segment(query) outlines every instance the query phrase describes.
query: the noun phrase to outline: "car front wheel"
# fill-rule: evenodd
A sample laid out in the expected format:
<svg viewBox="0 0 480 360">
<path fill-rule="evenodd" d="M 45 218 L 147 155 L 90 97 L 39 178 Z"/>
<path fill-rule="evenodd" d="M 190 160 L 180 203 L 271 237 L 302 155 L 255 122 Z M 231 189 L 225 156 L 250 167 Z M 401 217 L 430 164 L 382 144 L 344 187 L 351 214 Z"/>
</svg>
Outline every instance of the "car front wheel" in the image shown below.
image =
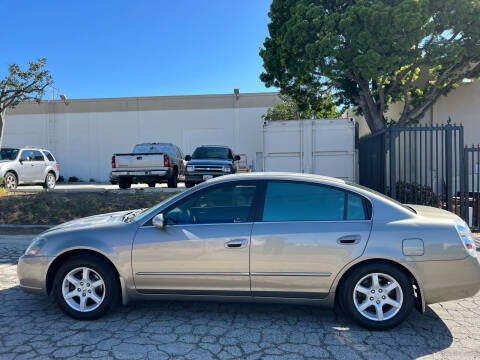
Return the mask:
<svg viewBox="0 0 480 360">
<path fill-rule="evenodd" d="M 362 326 L 374 330 L 385 330 L 393 328 L 403 322 L 412 309 L 414 300 L 413 287 L 409 277 L 401 270 L 394 266 L 387 264 L 368 264 L 358 268 L 348 276 L 341 290 L 341 304 L 343 308 L 352 319 Z"/>
<path fill-rule="evenodd" d="M 101 317 L 114 307 L 118 303 L 120 290 L 119 286 L 118 277 L 111 265 L 101 258 L 82 255 L 70 258 L 60 267 L 55 276 L 53 292 L 56 302 L 65 313 L 74 318 L 84 320 L 92 320 Z"/>
<path fill-rule="evenodd" d="M 5 188 L 10 191 L 12 191 L 16 189 L 18 185 L 18 183 L 17 178 L 15 174 L 11 172 L 7 172 L 5 175 L 4 182 L 5 180 Z"/>
</svg>

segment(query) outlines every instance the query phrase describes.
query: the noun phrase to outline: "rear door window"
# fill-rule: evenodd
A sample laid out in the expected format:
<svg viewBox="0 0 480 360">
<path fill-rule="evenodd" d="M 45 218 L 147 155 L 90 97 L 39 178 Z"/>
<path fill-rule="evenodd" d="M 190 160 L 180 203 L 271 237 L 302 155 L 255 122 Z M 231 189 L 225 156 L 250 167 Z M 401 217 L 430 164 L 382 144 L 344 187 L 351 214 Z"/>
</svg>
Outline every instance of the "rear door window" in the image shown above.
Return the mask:
<svg viewBox="0 0 480 360">
<path fill-rule="evenodd" d="M 283 181 L 271 181 L 267 183 L 262 221 L 266 222 L 303 221 L 332 221 L 355 220 L 365 220 L 369 218 L 366 211 L 365 201 L 362 197 L 339 188 L 327 186 L 297 182 Z"/>
<path fill-rule="evenodd" d="M 35 150 L 33 152 L 33 161 L 43 161 L 41 162 L 45 161 L 43 154 L 39 151 Z"/>
</svg>

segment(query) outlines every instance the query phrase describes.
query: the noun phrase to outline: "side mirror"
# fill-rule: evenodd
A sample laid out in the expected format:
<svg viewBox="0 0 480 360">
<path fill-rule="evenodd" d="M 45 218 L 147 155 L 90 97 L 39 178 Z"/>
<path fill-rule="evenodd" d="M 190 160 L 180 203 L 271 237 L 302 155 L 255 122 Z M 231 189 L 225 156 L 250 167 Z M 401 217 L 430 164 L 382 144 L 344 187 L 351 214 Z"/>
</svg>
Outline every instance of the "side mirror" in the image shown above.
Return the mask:
<svg viewBox="0 0 480 360">
<path fill-rule="evenodd" d="M 192 159 L 190 155 L 186 155 L 185 158 L 186 161 L 190 161 Z"/>
<path fill-rule="evenodd" d="M 235 155 L 234 158 L 235 161 L 239 161 L 241 159 L 239 155 Z"/>
<path fill-rule="evenodd" d="M 157 214 L 152 220 L 152 224 L 158 229 L 163 229 L 165 224 L 163 214 L 159 213 L 161 214 Z"/>
</svg>

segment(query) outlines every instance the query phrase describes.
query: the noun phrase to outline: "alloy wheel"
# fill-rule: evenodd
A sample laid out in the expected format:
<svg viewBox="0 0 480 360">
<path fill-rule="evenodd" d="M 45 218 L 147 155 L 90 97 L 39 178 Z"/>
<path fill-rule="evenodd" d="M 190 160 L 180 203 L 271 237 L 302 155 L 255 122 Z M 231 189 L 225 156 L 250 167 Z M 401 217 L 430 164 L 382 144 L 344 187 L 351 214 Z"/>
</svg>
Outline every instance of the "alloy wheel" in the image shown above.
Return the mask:
<svg viewBox="0 0 480 360">
<path fill-rule="evenodd" d="M 9 173 L 5 178 L 5 188 L 8 190 L 15 190 L 17 186 L 17 180 L 14 174 Z"/>
<path fill-rule="evenodd" d="M 398 281 L 391 276 L 383 273 L 370 273 L 359 280 L 355 286 L 353 293 L 353 300 L 357 311 L 364 317 L 370 320 L 377 321 L 384 321 L 392 318 L 401 310 L 403 303 L 403 294 L 402 289 Z"/>
<path fill-rule="evenodd" d="M 55 186 L 55 178 L 53 174 L 49 174 L 47 175 L 46 184 L 48 189 L 53 189 Z"/>
<path fill-rule="evenodd" d="M 98 308 L 104 300 L 105 296 L 105 282 L 97 272 L 87 267 L 80 267 L 72 270 L 65 276 L 62 286 L 62 291 L 63 297 L 68 306 L 77 311 L 84 312 L 89 312 Z"/>
</svg>

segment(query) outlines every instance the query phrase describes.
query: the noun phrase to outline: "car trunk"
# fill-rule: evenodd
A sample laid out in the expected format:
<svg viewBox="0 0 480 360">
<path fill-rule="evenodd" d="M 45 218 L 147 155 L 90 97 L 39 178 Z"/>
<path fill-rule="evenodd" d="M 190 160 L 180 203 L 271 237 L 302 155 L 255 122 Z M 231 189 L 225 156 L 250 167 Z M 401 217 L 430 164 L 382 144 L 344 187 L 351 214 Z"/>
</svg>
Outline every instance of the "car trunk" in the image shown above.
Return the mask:
<svg viewBox="0 0 480 360">
<path fill-rule="evenodd" d="M 415 210 L 418 215 L 428 218 L 439 219 L 439 218 L 456 220 L 460 220 L 460 218 L 455 214 L 451 212 L 441 209 L 433 207 L 420 205 L 407 204 L 406 206 L 407 206 Z"/>
</svg>

